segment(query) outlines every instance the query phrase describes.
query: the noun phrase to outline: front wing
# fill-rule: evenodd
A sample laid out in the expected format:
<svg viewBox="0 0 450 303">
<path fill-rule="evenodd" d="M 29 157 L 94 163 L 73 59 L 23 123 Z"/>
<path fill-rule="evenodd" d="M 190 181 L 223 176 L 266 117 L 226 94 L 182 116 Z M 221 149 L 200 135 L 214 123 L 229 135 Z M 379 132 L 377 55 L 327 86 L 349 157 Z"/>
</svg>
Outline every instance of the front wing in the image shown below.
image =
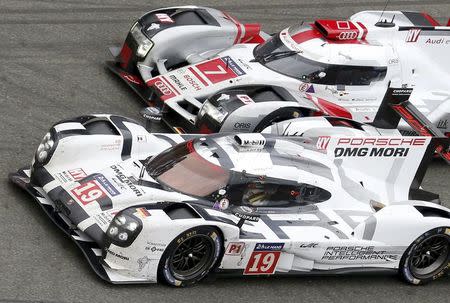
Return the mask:
<svg viewBox="0 0 450 303">
<path fill-rule="evenodd" d="M 102 259 L 102 249 L 87 235 L 75 226 L 71 224 L 70 220 L 60 211 L 58 209 L 57 205 L 49 198 L 41 187 L 34 186 L 30 181 L 30 170 L 27 168 L 22 168 L 18 172 L 9 174 L 9 179 L 15 184 L 29 193 L 38 203 L 52 221 L 67 235 L 72 239 L 81 250 L 92 268 L 100 278 L 108 282 L 116 284 L 133 283 L 139 283 L 152 282 L 140 279 L 130 280 L 131 277 L 124 277 L 116 273 L 103 264 Z"/>
</svg>

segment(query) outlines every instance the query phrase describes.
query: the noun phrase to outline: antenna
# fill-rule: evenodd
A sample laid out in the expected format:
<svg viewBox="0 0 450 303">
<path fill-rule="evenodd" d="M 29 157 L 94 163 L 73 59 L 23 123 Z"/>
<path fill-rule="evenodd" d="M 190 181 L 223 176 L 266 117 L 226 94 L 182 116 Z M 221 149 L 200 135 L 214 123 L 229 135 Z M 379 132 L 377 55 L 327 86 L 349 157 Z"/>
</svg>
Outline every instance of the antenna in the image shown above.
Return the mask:
<svg viewBox="0 0 450 303">
<path fill-rule="evenodd" d="M 381 20 L 388 5 L 390 1 L 391 0 L 387 0 L 384 7 L 379 19 L 377 23 L 379 23 Z"/>
</svg>

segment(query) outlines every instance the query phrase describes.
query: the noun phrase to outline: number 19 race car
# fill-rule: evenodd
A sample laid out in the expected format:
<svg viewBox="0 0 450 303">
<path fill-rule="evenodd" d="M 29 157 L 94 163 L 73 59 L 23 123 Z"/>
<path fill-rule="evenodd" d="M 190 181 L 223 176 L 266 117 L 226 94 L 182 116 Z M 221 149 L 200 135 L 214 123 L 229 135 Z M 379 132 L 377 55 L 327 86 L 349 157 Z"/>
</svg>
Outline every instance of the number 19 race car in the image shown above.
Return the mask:
<svg viewBox="0 0 450 303">
<path fill-rule="evenodd" d="M 110 48 L 116 59 L 106 65 L 137 92 L 147 104 L 162 110 L 162 119 L 177 133 L 259 132 L 273 123 L 301 116 L 328 115 L 347 118 L 362 122 L 372 122 L 390 81 L 397 87 L 415 88 L 410 100 L 432 123 L 450 136 L 450 61 L 447 57 L 450 50 L 450 26 L 441 26 L 429 15 L 422 13 L 394 11 L 366 11 L 355 14 L 347 20 L 317 20 L 313 23 L 291 26 L 271 36 L 263 32 L 258 24 L 242 24 L 227 13 L 211 8 L 190 6 L 156 9 L 142 16 L 132 27 L 122 47 Z M 404 131 L 412 131 L 408 124 L 402 122 L 398 127 Z"/>
<path fill-rule="evenodd" d="M 210 272 L 249 275 L 336 273 L 382 271 L 398 273 L 405 280 L 413 284 L 425 283 L 443 276 L 450 267 L 450 210 L 439 204 L 439 196 L 421 189 L 420 185 L 427 166 L 436 150 L 449 160 L 449 140 L 407 101 L 411 90 L 390 89 L 380 115 L 374 120 L 375 125 L 389 125 L 390 130 L 342 118 L 330 117 L 315 117 L 286 121 L 280 134 L 274 125 L 259 133 L 214 134 L 207 135 L 151 134 L 138 124 L 124 117 L 109 115 L 89 115 L 56 123 L 44 137 L 30 166 L 10 175 L 10 179 L 33 196 L 52 220 L 75 241 L 99 276 L 112 283 L 164 282 L 176 286 L 189 285 L 202 279 Z M 407 120 L 422 136 L 404 137 L 395 129 L 401 117 Z"/>
</svg>

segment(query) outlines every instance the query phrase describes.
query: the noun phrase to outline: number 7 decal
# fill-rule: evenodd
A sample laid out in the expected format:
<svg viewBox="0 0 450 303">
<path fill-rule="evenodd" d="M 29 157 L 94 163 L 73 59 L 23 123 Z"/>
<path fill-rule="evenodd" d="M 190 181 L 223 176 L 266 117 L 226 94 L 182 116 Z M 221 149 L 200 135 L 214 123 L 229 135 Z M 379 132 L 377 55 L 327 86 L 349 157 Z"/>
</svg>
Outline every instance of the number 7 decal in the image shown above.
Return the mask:
<svg viewBox="0 0 450 303">
<path fill-rule="evenodd" d="M 246 268 L 244 272 L 245 275 L 260 274 L 274 274 L 275 270 L 277 264 L 281 253 L 280 251 L 254 251 L 251 255 Z"/>
<path fill-rule="evenodd" d="M 217 69 L 219 69 L 215 71 L 213 70 L 203 70 L 203 73 L 206 75 L 217 75 L 226 74 L 227 72 L 221 65 L 217 65 Z"/>
<path fill-rule="evenodd" d="M 218 58 L 198 64 L 196 67 L 204 76 L 214 84 L 223 81 L 229 80 L 245 74 L 245 72 L 229 57 L 225 57 L 223 58 Z"/>
</svg>

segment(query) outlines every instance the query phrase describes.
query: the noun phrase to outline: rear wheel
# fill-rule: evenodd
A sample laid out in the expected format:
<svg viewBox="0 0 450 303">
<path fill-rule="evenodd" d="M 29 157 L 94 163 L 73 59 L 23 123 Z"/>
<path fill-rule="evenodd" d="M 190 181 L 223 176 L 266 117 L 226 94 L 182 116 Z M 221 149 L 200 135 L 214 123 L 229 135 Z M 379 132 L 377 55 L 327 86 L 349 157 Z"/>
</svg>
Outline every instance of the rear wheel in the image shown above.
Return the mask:
<svg viewBox="0 0 450 303">
<path fill-rule="evenodd" d="M 186 286 L 199 281 L 205 277 L 217 263 L 222 252 L 222 239 L 221 235 L 216 228 L 203 226 L 190 229 L 182 233 L 172 241 L 164 253 L 159 264 L 158 275 L 159 281 L 163 281 L 170 285 L 177 286 Z"/>
<path fill-rule="evenodd" d="M 450 227 L 442 227 L 428 231 L 415 240 L 406 251 L 402 258 L 400 265 L 399 272 L 401 276 L 406 282 L 417 285 L 424 284 L 437 279 L 446 274 L 450 267 Z"/>
</svg>

